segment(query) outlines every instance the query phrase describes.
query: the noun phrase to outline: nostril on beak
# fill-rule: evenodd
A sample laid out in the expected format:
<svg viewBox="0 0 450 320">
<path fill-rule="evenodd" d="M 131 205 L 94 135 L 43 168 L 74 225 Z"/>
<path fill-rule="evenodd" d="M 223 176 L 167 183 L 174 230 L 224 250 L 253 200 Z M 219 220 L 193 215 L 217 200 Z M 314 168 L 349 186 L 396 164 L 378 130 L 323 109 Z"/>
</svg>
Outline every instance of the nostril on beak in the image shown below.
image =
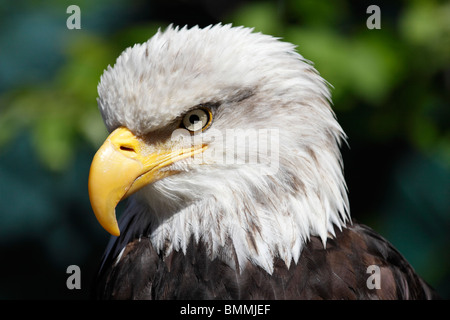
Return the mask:
<svg viewBox="0 0 450 320">
<path fill-rule="evenodd" d="M 135 152 L 134 148 L 126 146 L 120 146 L 120 150 L 130 152 Z"/>
</svg>

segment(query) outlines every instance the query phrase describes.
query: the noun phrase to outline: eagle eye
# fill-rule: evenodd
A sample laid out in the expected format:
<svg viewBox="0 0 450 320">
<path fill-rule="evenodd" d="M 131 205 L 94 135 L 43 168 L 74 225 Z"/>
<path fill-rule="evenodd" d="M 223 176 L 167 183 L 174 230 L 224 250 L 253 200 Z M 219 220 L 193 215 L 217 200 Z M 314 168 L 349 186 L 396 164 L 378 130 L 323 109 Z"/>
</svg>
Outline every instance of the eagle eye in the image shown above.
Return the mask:
<svg viewBox="0 0 450 320">
<path fill-rule="evenodd" d="M 209 108 L 201 107 L 190 111 L 183 116 L 182 123 L 183 127 L 191 132 L 197 132 L 206 129 L 210 124 L 212 120 L 212 114 Z"/>
</svg>

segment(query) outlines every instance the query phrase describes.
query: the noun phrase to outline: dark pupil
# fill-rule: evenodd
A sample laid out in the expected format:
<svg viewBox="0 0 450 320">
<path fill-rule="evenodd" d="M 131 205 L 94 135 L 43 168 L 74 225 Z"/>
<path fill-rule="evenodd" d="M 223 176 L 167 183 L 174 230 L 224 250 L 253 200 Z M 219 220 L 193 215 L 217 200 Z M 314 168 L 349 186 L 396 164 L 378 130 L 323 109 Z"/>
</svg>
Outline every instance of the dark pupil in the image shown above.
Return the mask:
<svg viewBox="0 0 450 320">
<path fill-rule="evenodd" d="M 195 123 L 200 120 L 199 116 L 194 114 L 193 116 L 192 114 L 189 118 L 189 122 L 191 123 Z"/>
</svg>

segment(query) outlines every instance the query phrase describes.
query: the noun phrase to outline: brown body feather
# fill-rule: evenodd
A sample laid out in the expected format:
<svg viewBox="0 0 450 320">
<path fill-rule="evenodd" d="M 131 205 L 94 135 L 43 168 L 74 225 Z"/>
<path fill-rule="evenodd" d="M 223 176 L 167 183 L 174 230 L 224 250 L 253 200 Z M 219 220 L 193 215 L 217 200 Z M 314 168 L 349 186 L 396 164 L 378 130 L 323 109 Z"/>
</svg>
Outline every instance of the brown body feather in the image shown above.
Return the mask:
<svg viewBox="0 0 450 320">
<path fill-rule="evenodd" d="M 217 259 L 210 261 L 206 254 L 204 245 L 191 242 L 185 254 L 181 252 L 173 252 L 163 259 L 155 250 L 148 238 L 136 239 L 128 243 L 118 263 L 115 263 L 117 251 L 113 248 L 105 257 L 105 261 L 96 281 L 95 296 L 101 299 L 435 299 L 439 296 L 418 276 L 410 265 L 398 251 L 387 241 L 368 227 L 358 224 L 353 224 L 336 233 L 336 237 L 328 240 L 325 249 L 319 238 L 313 236 L 303 249 L 297 265 L 293 261 L 288 269 L 280 259 L 275 261 L 274 272 L 270 274 L 249 262 L 244 270 L 235 270 L 225 263 Z M 370 275 L 366 269 L 371 265 L 379 266 L 380 273 L 380 289 L 369 288 L 366 281 Z"/>
</svg>

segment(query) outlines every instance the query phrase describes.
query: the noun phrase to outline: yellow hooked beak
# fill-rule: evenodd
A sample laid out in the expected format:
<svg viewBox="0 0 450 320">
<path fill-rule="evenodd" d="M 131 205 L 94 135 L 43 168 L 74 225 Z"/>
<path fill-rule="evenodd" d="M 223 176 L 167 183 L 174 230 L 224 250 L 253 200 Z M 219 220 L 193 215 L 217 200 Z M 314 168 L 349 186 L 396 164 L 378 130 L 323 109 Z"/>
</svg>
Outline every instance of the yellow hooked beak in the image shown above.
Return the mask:
<svg viewBox="0 0 450 320">
<path fill-rule="evenodd" d="M 120 232 L 115 213 L 115 208 L 120 201 L 147 185 L 177 172 L 174 171 L 161 171 L 161 169 L 177 161 L 202 152 L 208 147 L 204 145 L 182 149 L 161 149 L 154 153 L 145 152 L 148 148 L 143 140 L 139 139 L 127 128 L 121 127 L 112 132 L 94 156 L 90 170 L 88 186 L 91 205 L 97 219 L 104 229 L 114 236 L 119 236 Z"/>
</svg>

